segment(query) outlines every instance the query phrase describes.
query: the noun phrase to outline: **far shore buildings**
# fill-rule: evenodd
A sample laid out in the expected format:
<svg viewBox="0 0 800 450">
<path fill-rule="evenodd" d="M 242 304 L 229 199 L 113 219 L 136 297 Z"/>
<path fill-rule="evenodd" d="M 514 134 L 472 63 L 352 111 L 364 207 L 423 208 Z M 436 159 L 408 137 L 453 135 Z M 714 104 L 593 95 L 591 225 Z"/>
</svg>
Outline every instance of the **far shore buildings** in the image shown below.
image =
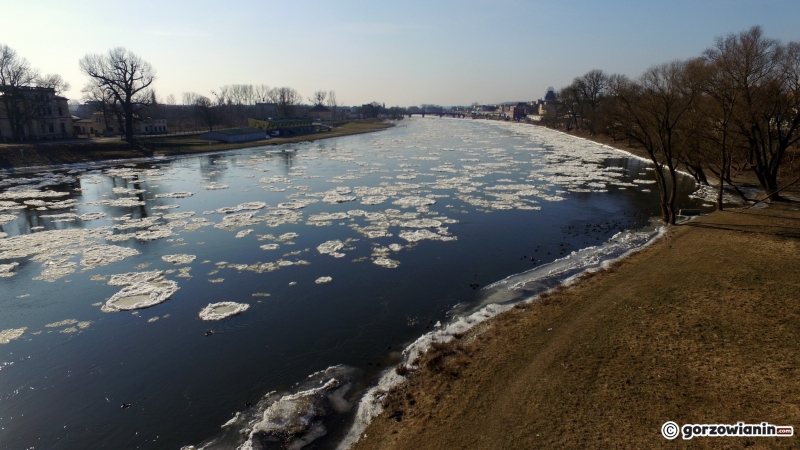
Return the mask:
<svg viewBox="0 0 800 450">
<path fill-rule="evenodd" d="M 312 108 L 308 112 L 308 117 L 314 119 L 326 120 L 330 120 L 333 118 L 333 114 L 331 110 L 321 104 L 318 104 Z"/>
<path fill-rule="evenodd" d="M 73 130 L 72 117 L 69 112 L 68 101 L 65 97 L 58 96 L 53 88 L 27 87 L 15 88 L 14 91 L 0 92 L 0 142 L 11 141 L 16 138 L 23 141 L 49 139 L 61 139 L 71 137 Z M 18 133 L 13 133 L 15 128 Z"/>
<path fill-rule="evenodd" d="M 140 134 L 162 134 L 167 132 L 167 124 L 166 119 L 156 118 L 147 117 L 138 121 L 138 130 L 135 130 Z"/>
<path fill-rule="evenodd" d="M 73 134 L 79 136 L 83 135 L 97 137 L 104 136 L 109 137 L 124 134 L 119 124 L 117 117 L 110 111 L 104 112 L 95 110 L 93 113 L 91 108 L 83 108 L 78 111 L 88 116 L 83 118 L 76 116 L 72 116 L 73 122 Z M 167 123 L 166 119 L 147 117 L 143 119 L 135 118 L 133 127 L 134 129 L 134 134 L 143 135 L 164 134 L 168 132 Z"/>
<path fill-rule="evenodd" d="M 539 121 L 547 117 L 553 117 L 557 115 L 556 95 L 554 90 L 551 86 L 543 98 L 535 101 L 525 102 L 510 102 L 494 105 L 477 105 L 473 110 L 473 115 L 500 119 L 527 120 Z"/>
</svg>

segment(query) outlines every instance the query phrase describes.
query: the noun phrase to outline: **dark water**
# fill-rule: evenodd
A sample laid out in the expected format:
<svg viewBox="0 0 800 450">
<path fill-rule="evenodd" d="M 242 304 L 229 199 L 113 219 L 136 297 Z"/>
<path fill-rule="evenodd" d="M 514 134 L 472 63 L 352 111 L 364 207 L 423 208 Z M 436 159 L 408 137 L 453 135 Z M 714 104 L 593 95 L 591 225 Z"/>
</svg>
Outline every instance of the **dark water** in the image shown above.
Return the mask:
<svg viewBox="0 0 800 450">
<path fill-rule="evenodd" d="M 0 280 L 0 331 L 25 329 L 21 336 L 0 346 L 0 448 L 96 449 L 179 448 L 219 436 L 221 425 L 271 392 L 292 393 L 312 373 L 337 365 L 347 368 L 353 386 L 344 397 L 353 403 L 404 345 L 481 298 L 480 287 L 557 259 L 582 248 L 601 244 L 621 230 L 644 228 L 659 211 L 655 185 L 630 182 L 654 179 L 646 164 L 597 145 L 533 127 L 478 121 L 428 118 L 408 120 L 385 132 L 301 144 L 284 149 L 254 148 L 225 154 L 140 163 L 112 168 L 74 168 L 55 177 L 47 172 L 2 177 L 5 215 L 18 215 L 0 227 L 0 264 L 20 263 Z M 156 270 L 177 270 L 163 275 L 181 288 L 167 301 L 147 309 L 106 313 L 99 306 L 122 288 L 108 285 L 107 275 Z M 211 225 L 193 229 L 173 224 L 170 236 L 148 241 L 133 237 L 115 242 L 93 235 L 59 246 L 69 231 L 129 225 L 144 217 L 155 231 L 171 221 L 160 215 L 194 211 L 194 216 L 176 220 L 207 219 Z M 202 214 L 247 202 L 265 202 L 248 226 L 214 228 L 230 213 Z M 119 261 L 93 266 L 80 264 L 91 244 L 113 245 L 139 252 Z M 250 304 L 244 314 L 215 322 L 200 321 L 199 310 L 221 300 Z M 426 239 L 410 244 L 400 232 L 419 230 L 406 213 L 447 223 L 425 229 L 435 238 L 458 238 L 450 241 Z M 328 435 L 315 441 L 312 447 L 328 447 L 347 428 L 348 413 L 325 418 Z M 28 197 L 13 197 L 21 185 L 69 194 L 17 209 Z M 306 223 L 313 214 L 354 211 L 381 212 L 396 209 L 384 218 L 357 213 L 322 226 Z M 20 256 L 10 252 L 15 238 L 43 235 L 44 250 Z M 262 217 L 285 218 L 277 204 L 297 199 L 318 200 L 301 209 L 289 210 L 289 222 L 274 226 Z M 248 265 L 279 261 L 299 262 L 273 271 L 242 270 L 217 263 Z M 356 200 L 330 204 L 313 195 L 340 187 Z M 435 204 L 420 208 L 392 204 L 402 198 L 434 195 Z M 325 241 L 350 239 L 337 258 L 316 250 Z M 129 207 L 84 204 L 133 196 L 146 204 Z M 53 265 L 75 270 L 51 281 L 33 279 Z M 695 183 L 681 180 L 679 207 L 697 207 L 697 202 L 687 197 Z M 364 197 L 379 195 L 356 187 L 382 187 L 387 200 L 375 205 L 360 204 Z M 173 265 L 160 258 L 173 253 L 197 256 L 191 264 Z M 368 238 L 350 225 L 388 231 L 392 237 Z M 288 241 L 260 240 L 258 235 L 291 233 L 299 234 Z M 104 212 L 107 216 L 95 220 L 53 215 Z M 510 199 L 490 195 L 519 193 L 524 188 L 493 189 L 512 185 L 528 185 L 529 191 Z M 155 198 L 159 193 L 193 192 L 186 198 Z M 388 269 L 372 262 L 382 256 L 400 264 Z M 147 229 L 106 229 L 115 236 Z M 112 192 L 115 187 L 145 190 L 135 194 Z M 49 209 L 69 198 L 76 202 L 63 209 Z M 190 278 L 178 277 L 183 267 L 191 267 Z M 333 278 L 328 284 L 314 283 L 323 275 Z M 400 251 L 374 248 L 402 244 Z M 261 250 L 268 243 L 278 243 L 277 250 Z M 248 228 L 254 231 L 238 239 L 235 234 Z M 178 209 L 152 209 L 163 205 L 179 205 Z M 68 319 L 79 322 L 46 327 Z M 228 188 L 205 190 L 216 183 Z M 129 214 L 129 220 L 111 220 Z"/>
</svg>

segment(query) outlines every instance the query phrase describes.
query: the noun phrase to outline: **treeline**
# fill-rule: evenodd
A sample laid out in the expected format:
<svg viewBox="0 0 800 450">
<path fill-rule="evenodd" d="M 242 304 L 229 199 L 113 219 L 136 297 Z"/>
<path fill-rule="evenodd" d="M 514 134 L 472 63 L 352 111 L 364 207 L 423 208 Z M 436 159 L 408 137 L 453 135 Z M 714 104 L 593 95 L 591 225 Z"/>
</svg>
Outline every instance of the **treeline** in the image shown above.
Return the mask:
<svg viewBox="0 0 800 450">
<path fill-rule="evenodd" d="M 591 134 L 604 134 L 615 140 L 623 139 L 645 151 L 656 166 L 655 172 L 660 194 L 663 221 L 675 224 L 676 172 L 685 168 L 700 184 L 707 184 L 711 174 L 718 180 L 717 207 L 722 209 L 722 195 L 725 183 L 731 186 L 744 198 L 732 180 L 732 173 L 751 169 L 770 200 L 780 200 L 779 175 L 789 156 L 793 157 L 800 135 L 800 42 L 785 43 L 765 37 L 760 26 L 746 31 L 718 38 L 714 45 L 695 58 L 669 62 L 651 67 L 636 79 L 616 74 L 610 75 L 598 70 L 590 71 L 556 93 L 556 113 L 545 119 L 548 125 L 582 130 Z"/>
<path fill-rule="evenodd" d="M 115 129 L 130 142 L 136 133 L 138 122 L 150 117 L 165 119 L 175 128 L 182 130 L 212 129 L 223 126 L 245 126 L 249 117 L 295 116 L 305 111 L 304 98 L 292 87 L 270 87 L 266 85 L 236 84 L 222 86 L 209 97 L 192 92 L 184 92 L 179 100 L 172 94 L 161 100 L 153 87 L 157 78 L 155 68 L 141 57 L 121 46 L 100 54 L 88 54 L 79 60 L 80 71 L 90 79 L 81 91 L 83 105 L 81 113 L 85 119 L 95 112 L 100 112 L 105 130 Z M 43 106 L 51 105 L 54 96 L 40 95 L 36 89 L 50 89 L 55 96 L 61 96 L 70 86 L 57 75 L 43 75 L 26 60 L 5 44 L 0 44 L 0 105 L 10 123 L 14 142 L 22 139 L 24 124 L 39 116 Z M 344 112 L 337 99 L 335 91 L 316 91 L 308 100 L 312 106 L 325 104 L 331 111 L 334 119 L 341 118 Z"/>
<path fill-rule="evenodd" d="M 245 126 L 248 118 L 283 117 L 297 116 L 305 106 L 301 95 L 291 87 L 270 87 L 266 85 L 238 84 L 224 85 L 212 93 L 211 98 L 192 92 L 183 92 L 179 106 L 173 96 L 167 96 L 166 103 L 174 107 L 160 107 L 160 114 L 182 129 L 185 123 L 188 128 L 194 127 L 212 130 L 216 127 L 225 126 Z M 314 105 L 325 105 L 331 110 L 333 118 L 341 118 L 341 106 L 337 100 L 335 91 L 317 91 L 308 100 Z"/>
</svg>

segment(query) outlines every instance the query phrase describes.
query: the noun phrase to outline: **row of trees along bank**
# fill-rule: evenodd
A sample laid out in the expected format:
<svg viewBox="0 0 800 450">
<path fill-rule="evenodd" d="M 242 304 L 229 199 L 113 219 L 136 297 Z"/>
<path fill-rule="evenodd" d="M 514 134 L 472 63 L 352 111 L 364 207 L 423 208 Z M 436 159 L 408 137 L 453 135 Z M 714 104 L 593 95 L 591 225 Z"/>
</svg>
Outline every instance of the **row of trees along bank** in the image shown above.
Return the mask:
<svg viewBox="0 0 800 450">
<path fill-rule="evenodd" d="M 91 110 L 84 110 L 84 115 L 101 112 L 106 130 L 115 125 L 128 142 L 134 141 L 136 119 L 150 115 L 168 119 L 182 131 L 205 129 L 210 130 L 222 126 L 246 126 L 248 117 L 294 116 L 303 105 L 303 97 L 292 87 L 270 87 L 266 85 L 234 84 L 223 86 L 207 97 L 193 92 L 183 92 L 180 104 L 171 93 L 163 102 L 158 100 L 154 87 L 157 78 L 155 68 L 141 57 L 121 46 L 100 54 L 88 54 L 79 61 L 80 71 L 90 79 L 82 90 L 82 101 L 91 106 Z M 51 98 L 29 95 L 32 88 L 52 88 L 55 95 L 60 97 L 70 86 L 58 75 L 43 75 L 26 60 L 7 45 L 0 44 L 0 98 L 10 122 L 14 141 L 21 141 L 23 125 L 37 116 L 41 106 Z M 314 105 L 324 104 L 331 110 L 334 119 L 340 118 L 343 112 L 337 100 L 335 91 L 316 91 L 308 100 Z"/>
<path fill-rule="evenodd" d="M 556 97 L 557 114 L 547 120 L 549 125 L 582 130 L 594 135 L 602 132 L 614 140 L 623 139 L 645 151 L 655 165 L 655 172 L 660 194 L 662 217 L 666 223 L 675 224 L 676 172 L 684 167 L 700 184 L 708 184 L 708 172 L 718 180 L 717 208 L 722 209 L 723 184 L 728 183 L 744 198 L 732 180 L 732 172 L 751 169 L 771 201 L 780 200 L 779 175 L 782 167 L 794 154 L 800 135 L 800 42 L 784 43 L 765 37 L 760 26 L 745 31 L 720 38 L 699 57 L 655 65 L 634 80 L 620 74 L 609 75 L 599 70 L 592 70 L 558 91 Z"/>
</svg>

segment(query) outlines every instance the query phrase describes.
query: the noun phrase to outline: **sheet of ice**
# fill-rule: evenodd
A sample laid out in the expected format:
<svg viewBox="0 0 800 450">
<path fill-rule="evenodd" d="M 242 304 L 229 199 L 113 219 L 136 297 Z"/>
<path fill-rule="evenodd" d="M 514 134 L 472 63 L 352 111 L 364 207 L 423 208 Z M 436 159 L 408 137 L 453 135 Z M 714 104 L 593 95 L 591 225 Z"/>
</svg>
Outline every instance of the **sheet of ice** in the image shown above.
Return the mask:
<svg viewBox="0 0 800 450">
<path fill-rule="evenodd" d="M 115 194 L 122 195 L 133 195 L 143 193 L 147 191 L 143 189 L 128 188 L 122 187 L 121 187 L 113 187 L 111 191 Z"/>
<path fill-rule="evenodd" d="M 331 191 L 326 193 L 322 200 L 322 201 L 327 203 L 334 204 L 348 202 L 356 200 L 356 196 L 350 195 L 343 195 L 335 191 Z"/>
<path fill-rule="evenodd" d="M 719 186 L 707 186 L 699 185 L 696 191 L 689 196 L 691 197 L 701 199 L 710 203 L 715 203 L 718 195 Z M 728 204 L 739 205 L 744 205 L 745 201 L 738 195 L 737 195 L 732 187 L 725 185 L 723 191 L 723 202 Z M 740 191 L 750 198 L 754 198 L 759 195 L 763 195 L 765 193 L 761 190 L 756 188 L 740 187 Z"/>
<path fill-rule="evenodd" d="M 169 299 L 179 288 L 176 282 L 171 280 L 162 279 L 164 278 L 145 282 L 139 282 L 126 286 L 107 300 L 105 304 L 101 307 L 101 311 L 106 312 L 113 312 L 124 311 L 147 308 L 161 303 Z"/>
<path fill-rule="evenodd" d="M 235 238 L 243 238 L 245 237 L 254 231 L 253 229 L 248 229 L 240 231 L 235 235 Z"/>
<path fill-rule="evenodd" d="M 92 212 L 88 213 L 82 214 L 78 217 L 84 221 L 88 221 L 100 219 L 104 217 L 106 217 L 107 214 L 103 212 Z"/>
<path fill-rule="evenodd" d="M 408 196 L 397 200 L 392 204 L 398 205 L 404 208 L 425 206 L 432 205 L 437 202 L 433 199 L 415 196 Z"/>
<path fill-rule="evenodd" d="M 156 280 L 163 275 L 163 271 L 159 270 L 153 270 L 155 271 L 137 272 L 132 272 L 121 274 L 112 275 L 108 281 L 108 285 L 115 286 L 124 286 Z"/>
<path fill-rule="evenodd" d="M 0 214 L 0 225 L 3 225 L 8 223 L 17 219 L 18 216 L 15 214 Z"/>
<path fill-rule="evenodd" d="M 122 246 L 102 244 L 95 244 L 83 250 L 83 256 L 80 262 L 81 265 L 90 268 L 97 266 L 103 266 L 118 262 L 128 257 L 141 254 L 138 250 Z"/>
<path fill-rule="evenodd" d="M 151 241 L 159 239 L 163 239 L 174 235 L 171 228 L 165 227 L 152 227 L 146 231 L 139 231 L 135 233 L 135 239 L 142 241 Z"/>
<path fill-rule="evenodd" d="M 125 207 L 129 207 L 144 206 L 146 203 L 138 198 L 136 197 L 130 197 L 128 198 L 123 198 L 107 200 L 103 200 L 90 202 L 81 203 L 81 205 L 88 206 L 104 206 Z"/>
<path fill-rule="evenodd" d="M 328 283 L 332 281 L 332 277 L 326 276 L 322 276 L 324 277 L 320 277 L 317 279 L 315 281 L 316 284 L 324 284 Z"/>
<path fill-rule="evenodd" d="M 332 254 L 337 252 L 344 247 L 344 243 L 339 240 L 330 240 L 332 241 L 327 241 L 321 244 L 317 247 L 318 252 L 322 254 Z"/>
<path fill-rule="evenodd" d="M 48 324 L 45 325 L 45 327 L 50 328 L 54 328 L 69 325 L 77 324 L 78 322 L 77 320 L 73 319 L 66 319 L 61 321 Z"/>
<path fill-rule="evenodd" d="M 353 406 L 345 397 L 355 384 L 356 370 L 345 366 L 334 366 L 313 374 L 297 385 L 293 392 L 281 393 L 273 391 L 268 393 L 253 407 L 237 413 L 222 426 L 221 434 L 196 446 L 183 447 L 183 450 L 211 450 L 221 448 L 236 448 L 240 450 L 258 450 L 276 448 L 298 450 L 312 444 L 328 432 L 324 424 L 325 419 L 332 416 L 341 419 Z"/>
<path fill-rule="evenodd" d="M 13 201 L 0 201 L 0 211 L 20 210 L 25 209 L 26 209 L 26 204 L 19 204 Z M 42 201 L 42 204 L 46 203 Z"/>
<path fill-rule="evenodd" d="M 424 218 L 422 219 L 416 219 L 399 223 L 399 226 L 407 228 L 438 228 L 442 226 L 442 222 L 438 220 Z"/>
<path fill-rule="evenodd" d="M 27 329 L 27 327 L 23 327 L 15 329 L 7 329 L 0 332 L 0 344 L 7 344 L 16 339 L 20 338 L 24 333 Z"/>
<path fill-rule="evenodd" d="M 175 220 L 186 219 L 195 215 L 195 211 L 187 211 L 185 212 L 179 212 L 164 214 L 161 218 L 168 220 Z"/>
<path fill-rule="evenodd" d="M 12 200 L 21 199 L 57 198 L 69 195 L 69 192 L 59 192 L 46 190 L 42 191 L 27 188 L 17 189 L 12 188 L 0 193 L 0 199 Z"/>
<path fill-rule="evenodd" d="M 200 318 L 205 321 L 217 321 L 240 314 L 250 308 L 249 304 L 226 301 L 224 302 L 212 303 L 203 308 L 199 313 Z"/>
<path fill-rule="evenodd" d="M 162 255 L 161 259 L 166 262 L 172 263 L 176 265 L 185 264 L 189 264 L 196 259 L 196 255 L 182 254 L 174 254 L 172 255 Z"/>
<path fill-rule="evenodd" d="M 395 268 L 399 266 L 400 262 L 395 260 L 390 259 L 385 257 L 379 257 L 375 259 L 374 258 L 373 263 L 376 265 L 386 268 Z"/>
<path fill-rule="evenodd" d="M 254 217 L 257 212 L 251 211 L 241 213 L 226 215 L 221 222 L 213 226 L 216 228 L 231 231 L 233 231 L 238 228 L 249 226 L 257 224 L 260 221 Z"/>
<path fill-rule="evenodd" d="M 33 278 L 35 280 L 41 280 L 49 282 L 54 282 L 59 279 L 76 272 L 77 263 L 68 261 L 69 258 L 64 257 L 45 261 L 42 265 L 43 269 L 42 273 L 38 276 Z"/>
<path fill-rule="evenodd" d="M 454 236 L 444 236 L 437 234 L 425 229 L 420 229 L 413 231 L 403 231 L 399 233 L 399 237 L 407 241 L 412 243 L 417 242 L 424 240 L 431 240 L 452 241 L 458 238 Z"/>
<path fill-rule="evenodd" d="M 14 273 L 13 270 L 14 268 L 20 264 L 16 262 L 11 262 L 13 263 L 5 264 L 0 264 L 0 277 L 10 277 L 15 275 L 15 271 Z"/>
<path fill-rule="evenodd" d="M 318 200 L 314 199 L 296 199 L 289 202 L 279 203 L 277 208 L 284 209 L 293 210 L 300 209 L 304 208 L 311 204 L 318 202 Z"/>
<path fill-rule="evenodd" d="M 189 197 L 194 195 L 194 193 L 190 192 L 175 192 L 171 193 L 156 194 L 154 198 L 184 198 Z"/>
</svg>

